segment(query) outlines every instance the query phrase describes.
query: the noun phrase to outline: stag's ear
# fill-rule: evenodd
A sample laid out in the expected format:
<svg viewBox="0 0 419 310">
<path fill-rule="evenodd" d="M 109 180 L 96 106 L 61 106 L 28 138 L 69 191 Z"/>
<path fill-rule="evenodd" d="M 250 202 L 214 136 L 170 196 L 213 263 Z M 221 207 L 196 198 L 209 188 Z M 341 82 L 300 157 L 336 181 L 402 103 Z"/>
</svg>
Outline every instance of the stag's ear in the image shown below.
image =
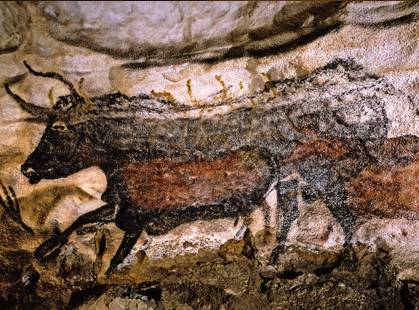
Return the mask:
<svg viewBox="0 0 419 310">
<path fill-rule="evenodd" d="M 68 128 L 66 124 L 62 121 L 57 121 L 53 123 L 51 127 L 52 130 L 60 132 L 67 132 L 68 130 Z"/>
<path fill-rule="evenodd" d="M 75 100 L 74 100 L 73 96 L 69 95 L 65 96 L 59 96 L 56 103 L 55 102 L 54 109 L 57 110 L 58 110 L 62 112 L 66 112 L 73 108 L 75 104 Z"/>
</svg>

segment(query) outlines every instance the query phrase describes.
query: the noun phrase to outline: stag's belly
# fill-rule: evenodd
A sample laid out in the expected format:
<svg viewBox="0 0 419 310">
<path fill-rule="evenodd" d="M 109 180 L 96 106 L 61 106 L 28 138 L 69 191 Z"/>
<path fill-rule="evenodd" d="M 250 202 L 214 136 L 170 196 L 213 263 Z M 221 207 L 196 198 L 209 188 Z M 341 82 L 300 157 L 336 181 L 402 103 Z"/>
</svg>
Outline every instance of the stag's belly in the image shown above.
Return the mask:
<svg viewBox="0 0 419 310">
<path fill-rule="evenodd" d="M 374 167 L 364 170 L 358 177 L 353 179 L 347 184 L 348 200 L 349 207 L 358 215 L 369 217 L 373 216 L 377 216 L 381 218 L 394 218 L 403 217 L 415 220 L 419 220 L 419 206 L 418 202 L 419 184 L 419 160 L 407 166 L 391 167 Z"/>
<path fill-rule="evenodd" d="M 150 210 L 159 209 L 168 210 L 209 205 L 213 205 L 236 197 L 251 196 L 256 200 L 260 199 L 268 187 L 272 177 L 271 167 L 267 159 L 256 151 L 238 151 L 231 154 L 227 154 L 211 160 L 203 159 L 187 162 L 178 162 L 165 159 L 156 159 L 144 163 L 132 162 L 126 164 L 120 171 L 120 177 L 125 187 L 125 191 L 135 205 L 144 210 Z"/>
</svg>

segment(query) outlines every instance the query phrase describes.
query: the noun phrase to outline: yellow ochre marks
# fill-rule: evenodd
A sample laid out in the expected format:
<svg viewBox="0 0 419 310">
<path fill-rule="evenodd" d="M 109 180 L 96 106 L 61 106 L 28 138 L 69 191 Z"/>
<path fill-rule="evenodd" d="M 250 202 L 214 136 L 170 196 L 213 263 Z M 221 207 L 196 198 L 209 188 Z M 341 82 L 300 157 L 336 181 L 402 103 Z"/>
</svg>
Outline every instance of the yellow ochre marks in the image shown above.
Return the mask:
<svg viewBox="0 0 419 310">
<path fill-rule="evenodd" d="M 81 91 L 83 83 L 84 83 L 84 78 L 83 77 L 81 78 L 80 79 L 78 83 L 79 91 Z"/>
<path fill-rule="evenodd" d="M 250 101 L 253 108 L 256 108 L 260 103 L 259 101 L 253 98 L 250 98 Z"/>
<path fill-rule="evenodd" d="M 152 91 L 151 89 L 151 95 L 155 96 L 156 97 L 166 99 L 173 107 L 177 107 L 176 100 L 173 95 L 169 92 L 168 91 L 164 91 L 158 92 L 153 89 Z"/>
<path fill-rule="evenodd" d="M 78 85 L 78 89 L 80 96 L 84 99 L 86 103 L 90 103 L 89 96 L 84 92 L 83 88 L 84 78 L 81 78 L 79 81 Z"/>
<path fill-rule="evenodd" d="M 278 96 L 278 93 L 276 87 L 272 87 L 270 91 L 271 98 L 274 98 Z"/>
<path fill-rule="evenodd" d="M 194 97 L 192 93 L 192 88 L 191 79 L 189 79 L 186 81 L 187 93 L 190 99 L 190 102 L 195 105 L 197 105 L 198 104 L 196 99 Z"/>
<path fill-rule="evenodd" d="M 78 108 L 82 111 L 80 112 L 85 112 L 89 110 L 89 107 L 91 103 L 90 100 L 89 96 L 83 91 L 83 88 L 84 78 L 81 78 L 78 83 L 78 90 L 79 94 L 84 100 L 84 104 L 79 107 Z"/>
<path fill-rule="evenodd" d="M 265 77 L 268 81 L 271 81 L 270 75 L 268 73 L 264 72 L 262 72 L 261 75 Z"/>
<path fill-rule="evenodd" d="M 225 83 L 221 77 L 221 75 L 215 75 L 215 77 L 216 81 L 217 81 L 221 84 L 222 88 L 222 92 L 224 97 L 227 97 L 228 93 L 228 88 L 227 88 Z"/>
<path fill-rule="evenodd" d="M 48 96 L 50 103 L 51 107 L 52 106 L 55 104 L 53 96 L 53 92 L 54 88 L 52 86 L 48 92 Z"/>
</svg>

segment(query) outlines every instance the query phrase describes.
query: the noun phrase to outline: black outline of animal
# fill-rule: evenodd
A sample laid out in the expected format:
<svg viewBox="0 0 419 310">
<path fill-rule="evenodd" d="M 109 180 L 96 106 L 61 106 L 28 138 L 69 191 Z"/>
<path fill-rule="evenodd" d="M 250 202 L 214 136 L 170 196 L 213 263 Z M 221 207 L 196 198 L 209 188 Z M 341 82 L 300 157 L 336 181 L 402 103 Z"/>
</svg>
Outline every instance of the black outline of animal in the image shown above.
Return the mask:
<svg viewBox="0 0 419 310">
<path fill-rule="evenodd" d="M 283 215 L 282 227 L 277 234 L 278 245 L 272 254 L 273 259 L 283 249 L 290 226 L 298 217 L 298 205 L 294 193 L 302 184 L 295 180 L 281 181 L 288 173 L 298 171 L 304 180 L 303 197 L 308 203 L 321 196 L 343 229 L 346 243 L 350 241 L 357 222 L 356 216 L 346 207 L 345 180 L 356 175 L 370 162 L 375 160 L 370 153 L 366 142 L 378 147 L 387 136 L 387 120 L 383 103 L 375 97 L 361 94 L 362 103 L 374 113 L 370 122 L 352 124 L 345 119 L 351 112 L 351 106 L 342 104 L 332 107 L 327 102 L 319 108 L 310 106 L 311 112 L 303 105 L 299 107 L 273 104 L 238 107 L 227 113 L 213 116 L 184 117 L 171 118 L 166 116 L 177 112 L 167 102 L 145 95 L 129 97 L 119 93 L 86 99 L 79 95 L 73 85 L 57 73 L 36 71 L 24 63 L 30 73 L 36 76 L 58 79 L 70 88 L 70 95 L 59 97 L 53 109 L 43 108 L 27 102 L 11 91 L 10 86 L 23 79 L 24 74 L 4 83 L 7 93 L 17 101 L 23 110 L 47 124 L 44 134 L 37 147 L 22 166 L 22 172 L 33 184 L 43 178 L 52 179 L 63 177 L 90 166 L 97 165 L 105 172 L 108 182 L 107 188 L 102 196 L 105 206 L 81 216 L 66 230 L 41 244 L 35 252 L 35 257 L 41 259 L 64 244 L 72 232 L 88 223 L 113 221 L 126 232 L 122 242 L 111 262 L 110 271 L 123 261 L 133 247 L 146 223 L 151 222 L 167 221 L 167 227 L 172 228 L 184 222 L 194 219 L 231 216 L 246 210 L 236 207 L 232 213 L 231 201 L 224 201 L 216 206 L 185 207 L 174 212 L 142 210 L 122 194 L 126 192 L 118 174 L 119 164 L 126 161 L 145 162 L 158 158 L 183 162 L 209 161 L 244 149 L 254 151 L 264 157 L 272 170 L 271 183 L 279 179 L 275 186 Z M 261 94 L 244 98 L 253 102 L 258 95 L 273 93 L 266 101 L 274 100 L 277 95 L 272 90 L 305 83 L 312 83 L 316 76 L 326 71 L 341 70 L 351 82 L 351 72 L 359 75 L 358 80 L 369 82 L 363 89 L 380 87 L 385 93 L 394 89 L 383 80 L 367 73 L 359 65 L 349 60 L 337 59 L 307 77 L 270 83 Z M 285 162 L 298 148 L 315 139 L 325 139 L 341 141 L 348 150 L 336 158 L 315 151 L 310 156 L 290 162 Z M 269 187 L 266 183 L 240 203 L 253 196 L 253 205 L 260 204 Z M 83 161 L 77 158 L 79 150 L 89 150 Z M 347 172 L 339 164 L 345 161 L 352 164 Z M 193 110 L 180 106 L 181 112 L 189 112 Z M 332 100 L 342 101 L 338 93 Z M 55 168 L 42 167 L 56 164 Z"/>
</svg>

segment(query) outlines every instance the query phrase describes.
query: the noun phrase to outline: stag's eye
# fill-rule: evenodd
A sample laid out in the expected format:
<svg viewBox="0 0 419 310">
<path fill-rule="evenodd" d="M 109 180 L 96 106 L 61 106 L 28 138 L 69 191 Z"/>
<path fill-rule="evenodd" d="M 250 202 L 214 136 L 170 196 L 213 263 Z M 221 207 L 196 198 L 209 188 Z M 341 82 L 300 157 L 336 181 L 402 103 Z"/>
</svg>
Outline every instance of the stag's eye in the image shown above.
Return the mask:
<svg viewBox="0 0 419 310">
<path fill-rule="evenodd" d="M 68 131 L 68 127 L 67 126 L 64 122 L 59 121 L 54 123 L 53 123 L 51 127 L 52 129 L 53 130 L 61 132 L 65 132 Z"/>
</svg>

